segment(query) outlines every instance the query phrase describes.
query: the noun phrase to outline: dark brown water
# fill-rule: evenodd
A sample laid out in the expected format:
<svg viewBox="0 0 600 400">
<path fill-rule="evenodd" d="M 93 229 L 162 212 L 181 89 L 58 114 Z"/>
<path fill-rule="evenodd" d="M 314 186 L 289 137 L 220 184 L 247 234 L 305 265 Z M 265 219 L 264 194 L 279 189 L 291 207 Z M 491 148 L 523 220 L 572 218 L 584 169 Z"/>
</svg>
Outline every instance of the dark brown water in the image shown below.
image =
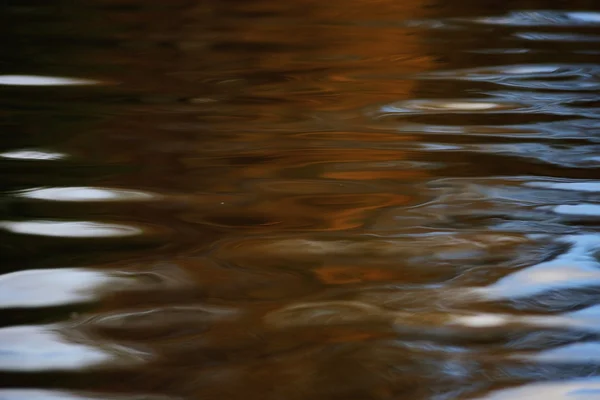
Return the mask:
<svg viewBox="0 0 600 400">
<path fill-rule="evenodd" d="M 600 399 L 600 4 L 594 1 L 504 1 L 122 0 L 48 1 L 1 1 L 0 116 L 0 264 L 0 400 L 183 400 L 309 400 Z"/>
</svg>

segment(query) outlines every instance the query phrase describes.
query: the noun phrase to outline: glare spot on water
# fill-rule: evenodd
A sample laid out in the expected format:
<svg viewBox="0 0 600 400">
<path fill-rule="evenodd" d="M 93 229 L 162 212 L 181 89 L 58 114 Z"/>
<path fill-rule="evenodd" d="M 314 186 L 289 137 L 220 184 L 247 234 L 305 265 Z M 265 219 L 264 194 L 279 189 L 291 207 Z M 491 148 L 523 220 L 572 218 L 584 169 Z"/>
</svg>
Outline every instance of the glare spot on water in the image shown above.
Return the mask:
<svg viewBox="0 0 600 400">
<path fill-rule="evenodd" d="M 0 85 L 25 86 L 64 86 L 87 85 L 96 85 L 102 82 L 92 80 L 84 79 L 45 76 L 23 75 L 0 75 Z"/>
<path fill-rule="evenodd" d="M 444 108 L 452 110 L 468 110 L 466 111 L 475 110 L 485 110 L 497 108 L 497 104 L 493 103 L 477 102 L 449 102 L 444 104 L 443 103 L 439 104 L 439 108 Z M 436 107 L 431 107 L 434 108 Z"/>
<path fill-rule="evenodd" d="M 511 320 L 506 316 L 494 314 L 478 314 L 480 315 L 464 316 L 456 317 L 452 322 L 469 327 L 478 328 L 489 327 L 493 327 L 500 326 L 509 322 Z"/>
<path fill-rule="evenodd" d="M 5 221 L 0 221 L 0 228 L 14 233 L 21 234 L 56 237 L 75 238 L 110 237 L 115 237 L 134 236 L 142 233 L 142 229 L 133 226 L 83 221 L 71 222 L 39 221 L 21 221 L 17 222 Z"/>
<path fill-rule="evenodd" d="M 409 101 L 395 103 L 386 105 L 381 107 L 380 112 L 385 113 L 404 113 L 427 112 L 431 113 L 440 112 L 457 112 L 498 111 L 518 108 L 522 106 L 513 103 L 489 102 L 477 100 L 467 101 L 469 100 L 431 100 Z"/>
<path fill-rule="evenodd" d="M 47 188 L 27 190 L 16 194 L 19 197 L 44 200 L 67 201 L 136 201 L 149 200 L 155 198 L 155 194 L 140 191 L 120 189 L 85 187 L 67 187 L 63 188 Z"/>
<path fill-rule="evenodd" d="M 63 153 L 34 149 L 36 150 L 29 150 L 26 149 L 22 150 L 17 150 L 0 153 L 0 157 L 10 159 L 33 160 L 55 160 L 62 159 L 67 157 L 67 155 Z"/>
</svg>

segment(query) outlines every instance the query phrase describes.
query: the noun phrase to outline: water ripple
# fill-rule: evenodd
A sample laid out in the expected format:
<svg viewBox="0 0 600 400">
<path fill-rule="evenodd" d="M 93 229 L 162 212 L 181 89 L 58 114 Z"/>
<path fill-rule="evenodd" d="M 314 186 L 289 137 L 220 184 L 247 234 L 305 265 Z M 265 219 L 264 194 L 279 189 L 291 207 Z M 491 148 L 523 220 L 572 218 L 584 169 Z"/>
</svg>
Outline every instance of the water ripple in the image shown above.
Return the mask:
<svg viewBox="0 0 600 400">
<path fill-rule="evenodd" d="M 597 398 L 600 327 L 600 156 L 600 65 L 597 60 L 600 23 L 599 8 L 583 0 L 522 8 L 516 2 L 330 1 L 144 2 L 140 0 L 92 0 L 58 8 L 38 1 L 3 5 L 8 47 L 0 76 L 3 134 L 0 143 L 0 258 L 4 267 L 0 279 L 0 399 L 78 400 L 105 399 L 313 399 L 417 400 Z"/>
</svg>

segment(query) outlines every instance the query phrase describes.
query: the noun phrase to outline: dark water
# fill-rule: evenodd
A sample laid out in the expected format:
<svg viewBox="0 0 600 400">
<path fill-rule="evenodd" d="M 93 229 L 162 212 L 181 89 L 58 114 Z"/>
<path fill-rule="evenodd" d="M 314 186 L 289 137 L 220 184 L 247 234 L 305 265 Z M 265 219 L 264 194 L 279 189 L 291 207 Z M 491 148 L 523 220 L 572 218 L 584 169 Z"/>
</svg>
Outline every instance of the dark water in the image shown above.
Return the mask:
<svg viewBox="0 0 600 400">
<path fill-rule="evenodd" d="M 237 400 L 600 399 L 600 4 L 594 1 L 428 1 L 120 0 L 52 1 L 2 1 L 0 181 L 0 258 L 0 400 L 180 399 Z"/>
</svg>

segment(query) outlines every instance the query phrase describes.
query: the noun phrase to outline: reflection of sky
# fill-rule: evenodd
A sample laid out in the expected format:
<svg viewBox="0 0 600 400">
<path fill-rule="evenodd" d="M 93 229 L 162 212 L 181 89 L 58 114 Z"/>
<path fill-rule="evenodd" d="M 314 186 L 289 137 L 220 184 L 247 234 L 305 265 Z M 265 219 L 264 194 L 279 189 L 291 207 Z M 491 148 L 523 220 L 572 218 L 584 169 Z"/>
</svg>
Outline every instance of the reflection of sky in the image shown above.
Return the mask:
<svg viewBox="0 0 600 400">
<path fill-rule="evenodd" d="M 534 89 L 543 88 L 559 90 L 595 90 L 600 88 L 600 84 L 595 77 L 600 69 L 597 64 L 534 64 L 530 65 L 518 65 L 498 66 L 451 70 L 431 71 L 420 73 L 418 79 L 433 79 L 475 81 L 488 82 L 503 86 Z M 551 40 L 550 36 L 530 35 L 529 40 Z M 578 97 L 583 93 L 573 93 L 571 94 L 563 94 L 562 97 Z M 571 40 L 576 39 L 568 36 L 558 36 L 564 40 Z M 544 94 L 537 92 L 529 92 L 529 96 L 535 95 L 540 96 Z M 553 98 L 549 92 L 547 98 Z M 589 96 L 594 97 L 595 93 Z"/>
<path fill-rule="evenodd" d="M 583 216 L 600 216 L 600 204 L 577 204 L 575 205 L 561 205 L 553 207 L 553 211 L 558 214 L 568 215 Z"/>
<path fill-rule="evenodd" d="M 17 150 L 0 153 L 0 157 L 9 159 L 30 160 L 56 160 L 65 158 L 66 154 L 61 153 L 47 150 L 33 149 L 25 149 L 21 150 Z"/>
<path fill-rule="evenodd" d="M 117 278 L 113 278 L 102 272 L 76 268 L 65 268 L 59 269 L 29 270 L 0 275 L 0 308 L 35 307 L 46 307 L 78 303 L 95 300 L 94 290 L 112 282 L 117 282 Z"/>
<path fill-rule="evenodd" d="M 100 82 L 87 79 L 82 79 L 58 77 L 25 75 L 0 75 L 0 85 L 23 86 L 63 86 L 86 85 L 94 85 L 100 83 Z"/>
<path fill-rule="evenodd" d="M 597 364 L 600 360 L 600 343 L 596 342 L 585 342 L 581 343 L 575 343 L 551 349 L 530 354 L 526 354 L 520 355 L 516 354 L 510 357 L 523 360 L 543 363 L 580 364 Z"/>
<path fill-rule="evenodd" d="M 521 11 L 513 12 L 501 17 L 488 17 L 476 18 L 471 21 L 483 24 L 513 26 L 564 26 L 568 27 L 583 26 L 596 26 L 600 25 L 600 13 L 589 11 L 563 12 L 559 11 L 542 11 Z"/>
<path fill-rule="evenodd" d="M 100 349 L 80 344 L 66 342 L 59 333 L 55 331 L 53 325 L 41 326 L 21 326 L 4 328 L 0 328 L 0 370 L 7 371 L 32 371 L 55 370 L 77 370 L 81 368 L 91 367 L 108 362 L 114 359 L 113 355 Z"/>
<path fill-rule="evenodd" d="M 541 122 L 529 124 L 505 125 L 462 125 L 458 126 L 410 123 L 404 123 L 396 127 L 400 132 L 454 136 L 453 135 L 486 137 L 504 137 L 521 139 L 526 137 L 533 140 L 541 138 L 584 139 L 589 142 L 594 139 L 592 135 L 600 134 L 600 128 L 595 120 L 587 119 L 573 119 L 543 123 Z"/>
<path fill-rule="evenodd" d="M 600 378 L 596 377 L 590 377 L 581 379 L 567 380 L 560 382 L 552 382 L 532 383 L 515 388 L 500 390 L 492 393 L 484 397 L 478 398 L 478 400 L 591 400 L 600 398 Z"/>
<path fill-rule="evenodd" d="M 155 197 L 153 194 L 140 191 L 108 188 L 82 187 L 65 187 L 61 188 L 48 188 L 32 189 L 18 193 L 16 196 L 34 199 L 64 201 L 121 201 L 148 200 Z"/>
<path fill-rule="evenodd" d="M 572 191 L 587 192 L 600 192 L 600 182 L 598 181 L 565 182 L 554 182 L 536 181 L 523 183 L 525 186 L 529 186 L 539 188 L 544 188 L 551 189 Z"/>
<path fill-rule="evenodd" d="M 382 106 L 379 111 L 383 116 L 390 114 L 424 114 L 447 113 L 451 112 L 460 113 L 487 112 L 501 111 L 509 109 L 519 108 L 521 105 L 516 103 L 485 101 L 474 99 L 447 99 L 445 100 L 408 100 L 394 103 Z"/>
<path fill-rule="evenodd" d="M 550 261 L 541 263 L 515 272 L 504 277 L 488 287 L 475 289 L 475 291 L 487 298 L 494 299 L 511 299 L 537 295 L 547 291 L 559 289 L 573 289 L 594 286 L 600 286 L 600 265 L 593 254 L 600 246 L 600 236 L 590 235 L 575 235 L 563 239 L 572 245 L 569 251 Z"/>
<path fill-rule="evenodd" d="M 488 328 L 492 329 L 496 327 L 505 326 L 509 324 L 519 324 L 523 326 L 528 326 L 532 328 L 552 328 L 568 330 L 578 330 L 588 332 L 600 332 L 600 305 L 596 305 L 578 311 L 555 315 L 525 314 L 521 315 L 481 313 L 468 315 L 449 315 L 449 322 L 453 325 L 460 325 L 469 328 Z"/>
<path fill-rule="evenodd" d="M 101 398 L 96 396 L 90 397 L 67 392 L 66 391 L 46 390 L 24 389 L 0 389 L 0 400 L 98 400 Z"/>
<path fill-rule="evenodd" d="M 164 396 L 144 395 L 119 395 L 95 393 L 83 394 L 85 393 L 74 393 L 66 391 L 58 390 L 26 389 L 0 389 L 0 400 L 109 400 L 166 400 L 173 399 Z"/>
<path fill-rule="evenodd" d="M 142 233 L 142 229 L 133 226 L 117 224 L 113 224 L 85 221 L 63 222 L 39 220 L 41 221 L 20 221 L 16 222 L 6 221 L 0 221 L 0 228 L 14 233 L 41 236 L 75 238 L 110 237 L 121 237 L 138 235 Z"/>
</svg>

